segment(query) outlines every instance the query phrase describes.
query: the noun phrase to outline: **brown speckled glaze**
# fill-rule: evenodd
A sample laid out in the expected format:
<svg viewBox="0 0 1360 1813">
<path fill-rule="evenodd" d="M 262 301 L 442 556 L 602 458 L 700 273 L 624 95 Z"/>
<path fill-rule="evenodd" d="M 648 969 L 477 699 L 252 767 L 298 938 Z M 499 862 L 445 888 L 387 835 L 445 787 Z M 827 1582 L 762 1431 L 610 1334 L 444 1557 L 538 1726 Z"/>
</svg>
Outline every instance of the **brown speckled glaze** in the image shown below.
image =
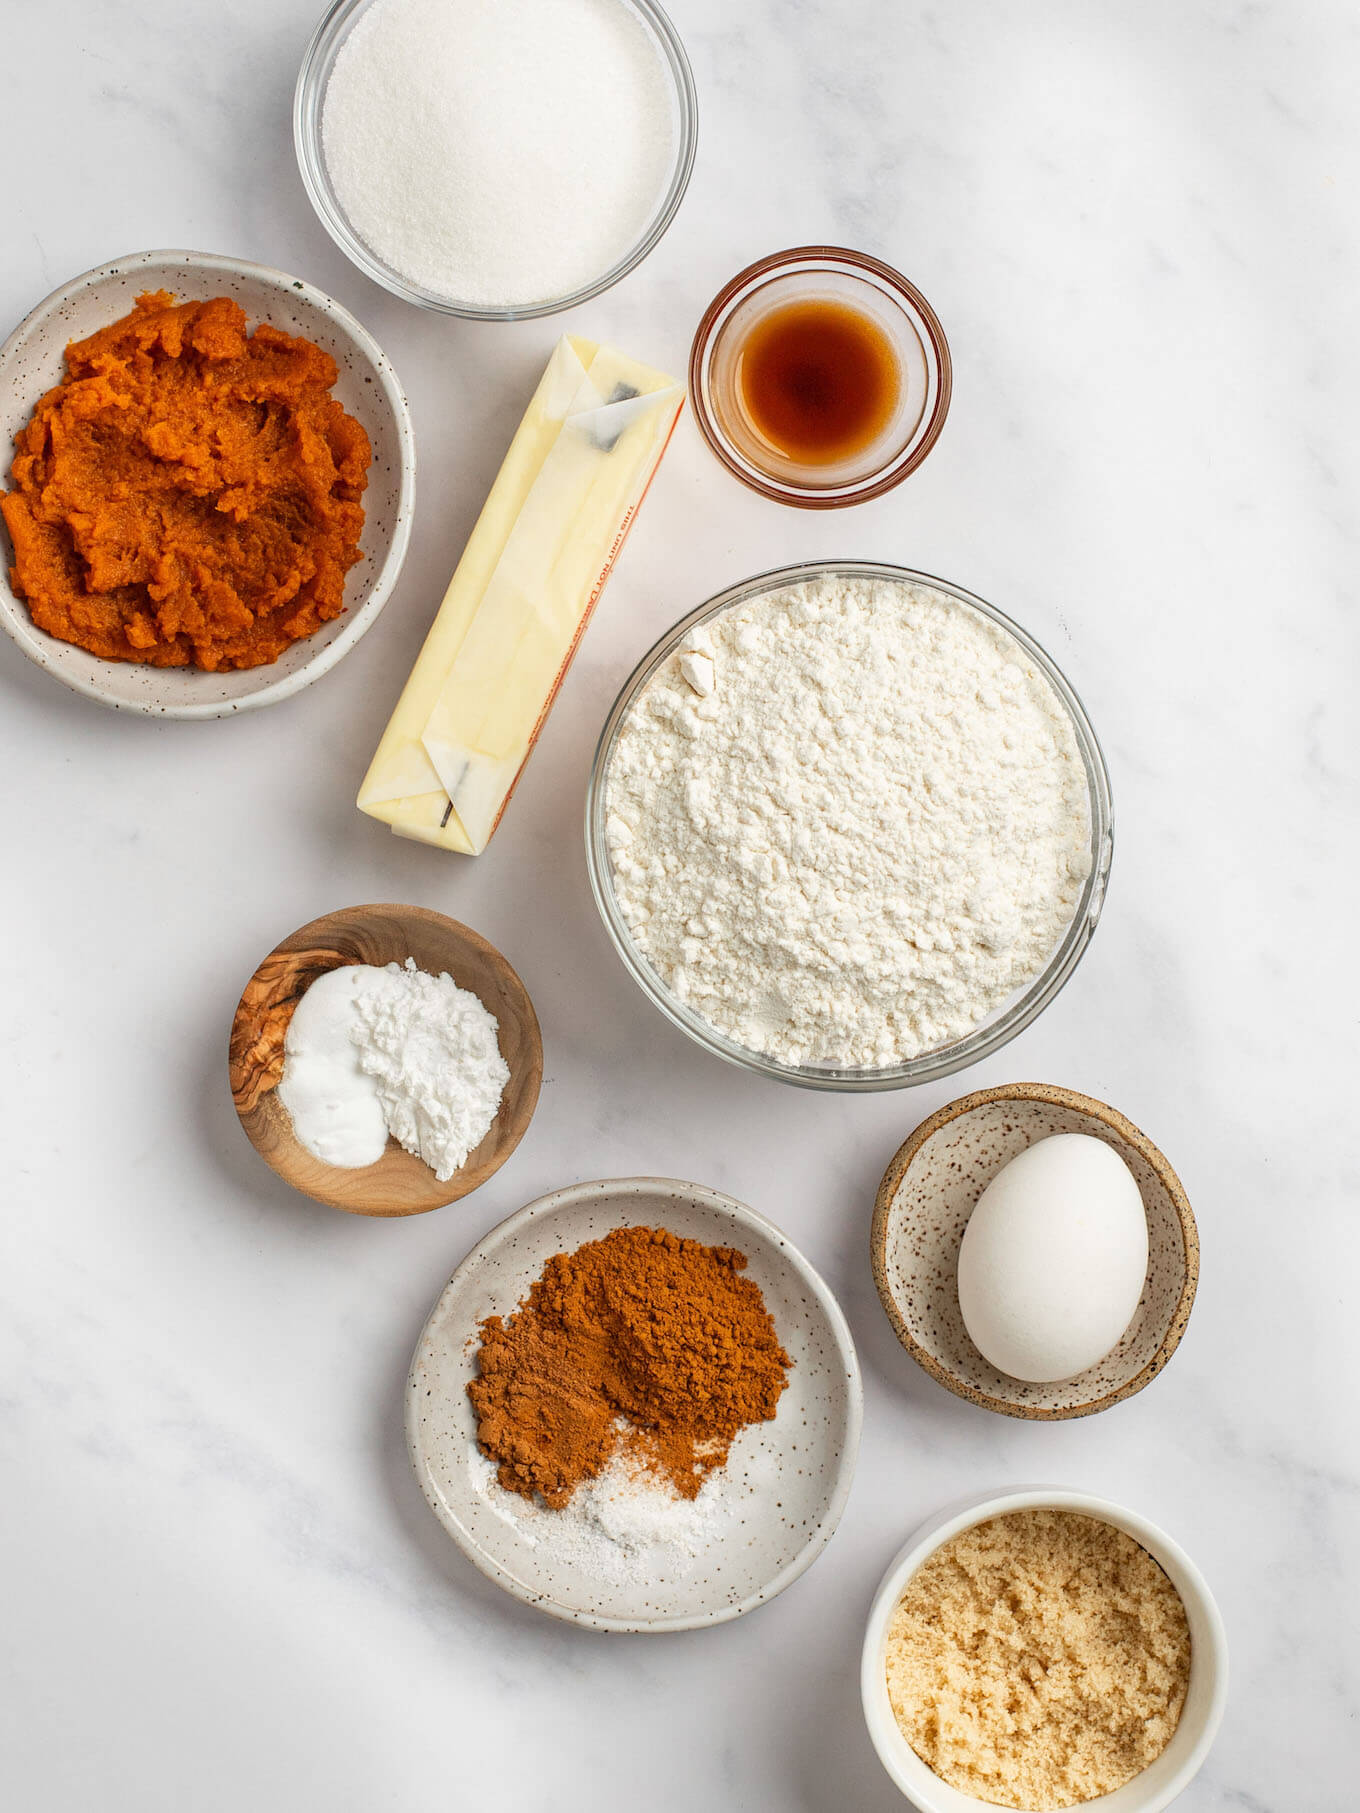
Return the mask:
<svg viewBox="0 0 1360 1813">
<path fill-rule="evenodd" d="M 344 613 L 265 666 L 219 674 L 104 660 L 39 630 L 8 582 L 9 544 L 0 524 L 0 625 L 35 663 L 64 684 L 116 710 L 160 717 L 222 718 L 289 698 L 333 667 L 375 621 L 394 586 L 404 559 L 414 505 L 415 448 L 409 410 L 395 373 L 379 347 L 348 311 L 312 286 L 272 268 L 211 254 L 176 250 L 133 253 L 77 277 L 36 306 L 0 349 L 0 482 L 7 484 L 14 440 L 41 396 L 61 379 L 65 346 L 128 314 L 138 293 L 164 288 L 183 301 L 229 295 L 241 305 L 252 328 L 262 321 L 311 340 L 334 357 L 340 372 L 333 394 L 367 431 L 373 450 L 359 563 L 348 573 Z"/>
<path fill-rule="evenodd" d="M 871 1232 L 871 1260 L 879 1295 L 902 1344 L 926 1371 L 956 1394 L 993 1411 L 1021 1418 L 1055 1420 L 1096 1413 L 1142 1389 L 1162 1370 L 1180 1342 L 1194 1303 L 1200 1252 L 1194 1216 L 1178 1178 L 1160 1151 L 1121 1114 L 1097 1100 L 1055 1085 L 1019 1083 L 976 1092 L 951 1103 L 923 1122 L 894 1156 L 878 1191 Z M 1020 1382 L 996 1371 L 974 1346 L 964 1327 L 957 1296 L 957 1261 L 964 1230 L 983 1189 L 1007 1162 L 1044 1136 L 1077 1132 L 1102 1139 L 1126 1161 L 1140 1190 L 1148 1222 L 1150 1260 L 1142 1296 L 1130 1326 L 1112 1353 L 1073 1379 L 1054 1384 Z"/>
<path fill-rule="evenodd" d="M 632 1178 L 579 1184 L 543 1197 L 500 1224 L 463 1261 L 431 1312 L 413 1355 L 407 1390 L 407 1437 L 416 1476 L 441 1525 L 482 1572 L 518 1598 L 555 1617 L 606 1631 L 662 1631 L 708 1626 L 740 1616 L 775 1596 L 807 1569 L 830 1540 L 850 1492 L 862 1415 L 862 1387 L 853 1341 L 834 1297 L 803 1256 L 773 1224 L 738 1201 L 702 1186 L 665 1178 Z M 779 1469 L 778 1501 L 715 1540 L 711 1551 L 674 1580 L 659 1574 L 643 1582 L 606 1582 L 556 1558 L 545 1558 L 475 1490 L 469 1465 L 475 1448 L 475 1420 L 466 1388 L 475 1372 L 477 1324 L 488 1315 L 512 1313 L 551 1256 L 633 1224 L 664 1227 L 681 1236 L 740 1249 L 793 1362 L 775 1419 L 745 1432 Z"/>
</svg>

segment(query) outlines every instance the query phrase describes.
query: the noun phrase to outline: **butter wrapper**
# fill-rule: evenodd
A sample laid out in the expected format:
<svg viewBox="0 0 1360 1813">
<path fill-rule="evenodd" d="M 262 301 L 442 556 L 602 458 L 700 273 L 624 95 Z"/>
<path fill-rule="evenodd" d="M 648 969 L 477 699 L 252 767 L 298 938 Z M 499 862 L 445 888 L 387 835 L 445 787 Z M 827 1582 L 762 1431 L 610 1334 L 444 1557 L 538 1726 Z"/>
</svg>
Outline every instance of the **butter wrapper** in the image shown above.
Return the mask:
<svg viewBox="0 0 1360 1813">
<path fill-rule="evenodd" d="M 682 385 L 610 348 L 573 336 L 560 340 L 512 443 L 361 787 L 357 806 L 405 836 L 471 855 L 484 851 L 505 809 L 683 407 Z"/>
</svg>

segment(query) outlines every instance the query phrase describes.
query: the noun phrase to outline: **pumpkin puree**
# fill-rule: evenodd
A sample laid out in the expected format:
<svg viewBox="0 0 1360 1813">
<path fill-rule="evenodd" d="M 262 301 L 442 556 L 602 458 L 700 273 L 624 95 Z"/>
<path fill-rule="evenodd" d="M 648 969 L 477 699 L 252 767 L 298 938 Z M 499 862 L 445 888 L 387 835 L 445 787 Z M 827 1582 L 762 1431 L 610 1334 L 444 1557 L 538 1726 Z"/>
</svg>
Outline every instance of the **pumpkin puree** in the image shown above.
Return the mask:
<svg viewBox="0 0 1360 1813">
<path fill-rule="evenodd" d="M 131 314 L 66 349 L 67 374 L 41 400 L 17 441 L 9 491 L 0 502 L 15 554 L 10 577 L 39 628 L 104 658 L 223 671 L 265 664 L 342 612 L 345 572 L 357 561 L 371 448 L 363 428 L 328 394 L 338 375 L 335 360 L 314 344 L 261 323 L 248 337 L 243 310 L 228 297 L 179 305 L 162 290 L 139 296 Z"/>
</svg>

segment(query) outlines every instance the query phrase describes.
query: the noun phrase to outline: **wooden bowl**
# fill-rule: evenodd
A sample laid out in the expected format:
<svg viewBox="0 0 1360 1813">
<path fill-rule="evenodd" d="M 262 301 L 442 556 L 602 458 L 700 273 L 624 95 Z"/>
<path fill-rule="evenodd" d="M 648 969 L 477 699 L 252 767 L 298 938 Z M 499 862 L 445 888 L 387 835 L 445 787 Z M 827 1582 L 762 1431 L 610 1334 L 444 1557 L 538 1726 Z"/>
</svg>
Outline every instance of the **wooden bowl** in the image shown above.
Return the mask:
<svg viewBox="0 0 1360 1813">
<path fill-rule="evenodd" d="M 1058 1086 L 1020 1083 L 977 1091 L 946 1106 L 923 1122 L 893 1157 L 878 1191 L 871 1232 L 871 1261 L 880 1299 L 904 1348 L 932 1377 L 958 1395 L 993 1412 L 1034 1420 L 1057 1420 L 1095 1414 L 1143 1389 L 1174 1355 L 1191 1313 L 1198 1279 L 1199 1247 L 1195 1219 L 1179 1179 L 1162 1153 L 1124 1116 L 1098 1100 Z M 1075 1132 L 1100 1138 L 1126 1162 L 1138 1186 L 1148 1221 L 1149 1261 L 1142 1296 L 1128 1329 L 1112 1352 L 1075 1378 L 1056 1383 L 1029 1383 L 1010 1378 L 988 1363 L 967 1335 L 957 1297 L 957 1261 L 964 1230 L 982 1191 L 1007 1162 L 1045 1136 Z"/>
<path fill-rule="evenodd" d="M 487 1181 L 514 1151 L 535 1113 L 542 1077 L 542 1046 L 537 1018 L 523 983 L 504 957 L 472 929 L 428 909 L 379 903 L 338 910 L 307 924 L 276 946 L 247 983 L 234 1017 L 229 1046 L 230 1085 L 236 1110 L 250 1142 L 276 1173 L 304 1194 L 346 1212 L 387 1218 L 423 1213 L 463 1197 Z M 354 964 L 383 965 L 409 958 L 430 974 L 448 973 L 459 986 L 477 995 L 498 1023 L 500 1049 L 511 1074 L 491 1130 L 453 1177 L 441 1183 L 425 1163 L 392 1140 L 374 1165 L 351 1169 L 329 1166 L 302 1147 L 276 1091 L 283 1067 L 285 1034 L 297 1001 L 316 978 L 330 969 Z"/>
</svg>

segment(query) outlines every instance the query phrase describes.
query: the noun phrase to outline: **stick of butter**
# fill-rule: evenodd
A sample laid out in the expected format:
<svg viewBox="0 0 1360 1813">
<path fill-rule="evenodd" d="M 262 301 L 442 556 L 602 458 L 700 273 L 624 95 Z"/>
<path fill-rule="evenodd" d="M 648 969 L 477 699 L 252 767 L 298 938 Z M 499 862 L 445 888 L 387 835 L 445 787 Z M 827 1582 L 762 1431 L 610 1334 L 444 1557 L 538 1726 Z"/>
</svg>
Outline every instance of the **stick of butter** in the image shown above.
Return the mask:
<svg viewBox="0 0 1360 1813">
<path fill-rule="evenodd" d="M 404 836 L 472 855 L 485 850 L 556 694 L 684 403 L 681 385 L 607 347 L 573 336 L 561 339 L 518 429 L 359 792 L 357 806 Z"/>
</svg>

